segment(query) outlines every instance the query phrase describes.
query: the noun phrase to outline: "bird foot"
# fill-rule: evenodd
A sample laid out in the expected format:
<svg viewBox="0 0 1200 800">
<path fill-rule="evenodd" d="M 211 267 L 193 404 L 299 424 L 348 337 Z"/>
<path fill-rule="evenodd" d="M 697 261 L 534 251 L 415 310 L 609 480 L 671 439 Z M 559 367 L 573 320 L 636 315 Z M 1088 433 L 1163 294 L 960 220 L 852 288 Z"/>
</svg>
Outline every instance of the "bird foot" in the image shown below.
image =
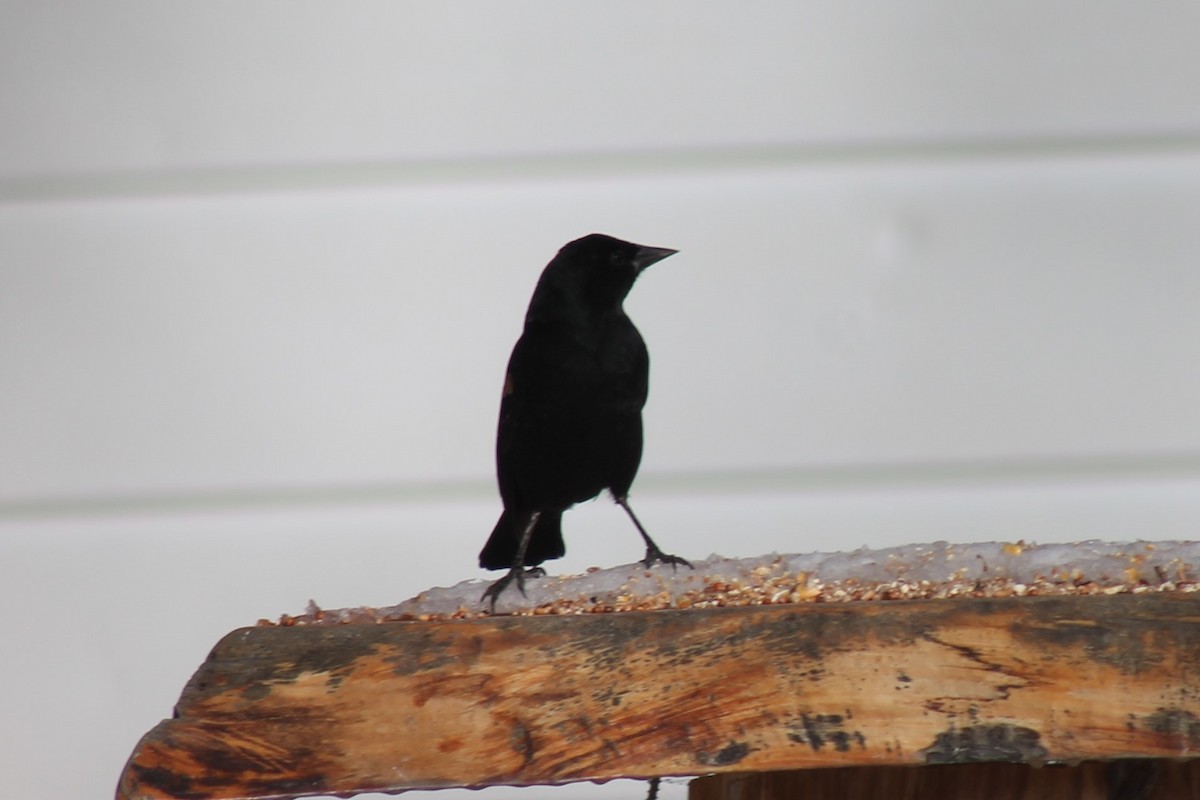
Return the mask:
<svg viewBox="0 0 1200 800">
<path fill-rule="evenodd" d="M 693 565 L 688 561 L 681 557 L 664 553 L 656 547 L 648 547 L 644 558 L 641 562 L 645 567 L 649 568 L 656 563 L 669 564 L 675 569 L 680 565 L 686 566 L 690 569 L 694 569 Z"/>
<path fill-rule="evenodd" d="M 496 601 L 504 590 L 515 580 L 518 589 L 522 596 L 526 596 L 524 585 L 526 578 L 543 577 L 546 573 L 542 567 L 513 567 L 502 577 L 490 585 L 482 595 L 481 600 L 489 602 L 489 611 L 494 614 Z"/>
</svg>

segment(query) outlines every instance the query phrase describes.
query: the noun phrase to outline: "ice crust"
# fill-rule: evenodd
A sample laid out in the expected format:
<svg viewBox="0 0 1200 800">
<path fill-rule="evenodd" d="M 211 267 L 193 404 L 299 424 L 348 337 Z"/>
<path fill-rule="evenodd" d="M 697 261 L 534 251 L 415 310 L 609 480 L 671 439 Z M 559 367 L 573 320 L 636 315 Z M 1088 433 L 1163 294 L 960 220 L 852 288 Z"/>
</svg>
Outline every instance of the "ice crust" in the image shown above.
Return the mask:
<svg viewBox="0 0 1200 800">
<path fill-rule="evenodd" d="M 768 577 L 777 581 L 794 575 L 807 586 L 849 585 L 950 584 L 969 587 L 984 582 L 1004 581 L 1022 586 L 1040 581 L 1075 586 L 1171 589 L 1178 583 L 1195 585 L 1200 558 L 1200 541 L 1106 542 L 1092 540 L 1073 543 L 1040 545 L 1022 542 L 993 542 L 953 544 L 942 541 L 880 549 L 794 554 L 773 554 L 735 560 L 715 555 L 694 563 L 694 569 L 629 564 L 573 575 L 533 577 L 525 581 L 525 597 L 511 584 L 496 604 L 496 614 L 533 613 L 536 609 L 557 606 L 583 610 L 636 605 L 636 597 L 654 596 L 670 598 L 720 587 L 755 586 Z M 482 593 L 500 573 L 491 578 L 468 580 L 449 587 L 431 588 L 394 606 L 374 609 L 321 610 L 313 602 L 303 616 L 284 618 L 290 623 L 377 621 L 475 616 L 486 613 Z"/>
</svg>

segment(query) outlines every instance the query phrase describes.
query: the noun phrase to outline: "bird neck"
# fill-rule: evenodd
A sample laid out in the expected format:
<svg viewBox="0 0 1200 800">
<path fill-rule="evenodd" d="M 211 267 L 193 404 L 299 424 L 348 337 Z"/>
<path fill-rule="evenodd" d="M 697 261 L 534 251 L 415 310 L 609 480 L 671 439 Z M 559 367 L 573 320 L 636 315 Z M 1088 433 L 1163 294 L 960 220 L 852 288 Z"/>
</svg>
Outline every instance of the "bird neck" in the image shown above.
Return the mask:
<svg viewBox="0 0 1200 800">
<path fill-rule="evenodd" d="M 613 321 L 627 318 L 620 300 L 598 304 L 593 300 L 589 301 L 576 292 L 552 291 L 537 292 L 528 309 L 526 316 L 526 325 L 544 323 L 572 326 L 587 326 L 604 325 Z"/>
</svg>

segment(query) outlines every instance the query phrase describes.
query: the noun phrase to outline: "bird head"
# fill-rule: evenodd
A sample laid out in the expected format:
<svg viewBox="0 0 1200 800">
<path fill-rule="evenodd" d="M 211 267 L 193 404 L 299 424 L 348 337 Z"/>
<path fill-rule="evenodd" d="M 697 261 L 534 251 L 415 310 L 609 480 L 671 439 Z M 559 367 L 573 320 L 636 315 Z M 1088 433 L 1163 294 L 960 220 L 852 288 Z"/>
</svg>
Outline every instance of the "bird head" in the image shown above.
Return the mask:
<svg viewBox="0 0 1200 800">
<path fill-rule="evenodd" d="M 653 264 L 677 252 L 673 249 L 644 246 L 625 241 L 603 234 L 594 233 L 565 244 L 544 270 L 530 306 L 530 316 L 558 315 L 571 307 L 595 314 L 618 309 L 640 273 Z"/>
</svg>

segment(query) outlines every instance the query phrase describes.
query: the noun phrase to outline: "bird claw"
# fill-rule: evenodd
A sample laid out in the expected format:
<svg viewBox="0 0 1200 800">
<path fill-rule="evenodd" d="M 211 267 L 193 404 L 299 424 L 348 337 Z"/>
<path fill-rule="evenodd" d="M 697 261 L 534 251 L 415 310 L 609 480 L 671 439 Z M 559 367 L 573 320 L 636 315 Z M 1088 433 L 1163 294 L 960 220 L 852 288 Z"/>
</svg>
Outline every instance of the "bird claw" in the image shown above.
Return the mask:
<svg viewBox="0 0 1200 800">
<path fill-rule="evenodd" d="M 523 597 L 527 597 L 525 590 L 525 577 L 543 577 L 546 573 L 542 567 L 513 567 L 501 578 L 489 585 L 481 597 L 481 602 L 485 601 L 489 602 L 489 611 L 494 615 L 496 602 L 504 590 L 515 580 L 518 589 Z"/>
<path fill-rule="evenodd" d="M 525 595 L 523 584 L 523 570 L 512 569 L 498 580 L 489 585 L 481 597 L 481 602 L 487 602 L 489 606 L 489 612 L 494 614 L 496 602 L 499 597 L 512 581 L 517 578 L 518 587 L 522 594 Z"/>
<path fill-rule="evenodd" d="M 655 547 L 648 547 L 646 553 L 645 557 L 641 562 L 647 569 L 656 563 L 669 564 L 676 570 L 679 565 L 687 566 L 690 569 L 694 569 L 693 565 L 688 561 L 681 557 L 664 553 Z"/>
</svg>

